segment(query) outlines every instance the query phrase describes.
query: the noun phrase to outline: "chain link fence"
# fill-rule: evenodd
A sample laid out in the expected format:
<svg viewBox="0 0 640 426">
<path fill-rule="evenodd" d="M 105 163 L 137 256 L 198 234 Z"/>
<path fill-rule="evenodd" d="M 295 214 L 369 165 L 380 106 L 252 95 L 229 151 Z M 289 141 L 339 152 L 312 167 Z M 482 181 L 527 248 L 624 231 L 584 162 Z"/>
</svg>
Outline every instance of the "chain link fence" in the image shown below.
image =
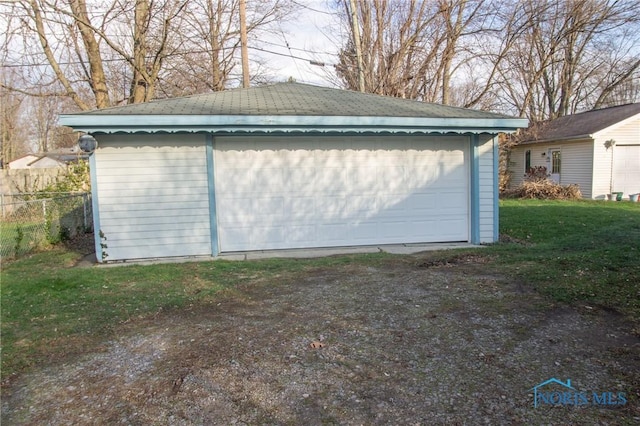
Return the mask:
<svg viewBox="0 0 640 426">
<path fill-rule="evenodd" d="M 1 218 L 0 223 L 0 259 L 6 259 L 20 256 L 42 247 L 75 237 L 79 233 L 93 231 L 91 195 L 87 193 L 22 193 L 0 195 Z"/>
</svg>

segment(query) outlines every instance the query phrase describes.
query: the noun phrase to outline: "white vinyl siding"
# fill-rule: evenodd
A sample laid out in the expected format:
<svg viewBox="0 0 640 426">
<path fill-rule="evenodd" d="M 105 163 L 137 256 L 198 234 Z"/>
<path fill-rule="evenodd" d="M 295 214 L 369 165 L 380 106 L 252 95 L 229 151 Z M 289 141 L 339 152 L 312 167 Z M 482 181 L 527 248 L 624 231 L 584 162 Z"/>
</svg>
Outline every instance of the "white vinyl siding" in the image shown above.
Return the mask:
<svg viewBox="0 0 640 426">
<path fill-rule="evenodd" d="M 542 166 L 547 167 L 547 173 L 551 173 L 552 169 L 551 158 L 551 150 L 559 149 L 561 153 L 560 185 L 578 184 L 584 198 L 592 198 L 591 172 L 593 168 L 593 141 L 578 141 L 576 142 L 557 142 L 534 144 L 525 144 L 512 149 L 509 169 L 512 173 L 510 187 L 514 188 L 523 183 L 525 172 L 525 157 L 527 149 L 531 151 L 531 168 Z"/>
<path fill-rule="evenodd" d="M 469 221 L 468 168 L 469 146 L 468 137 L 355 136 L 349 137 L 219 137 L 215 139 L 216 208 L 221 252 L 230 251 L 422 242 L 469 241 Z"/>
<path fill-rule="evenodd" d="M 616 126 L 606 129 L 596 134 L 597 139 L 603 143 L 607 140 L 614 139 L 617 145 L 636 145 L 640 144 L 640 115 L 637 115 Z"/>
<path fill-rule="evenodd" d="M 602 138 L 595 141 L 593 147 L 593 175 L 592 198 L 602 200 L 607 199 L 607 195 L 611 193 L 611 171 L 613 150 L 605 147 L 604 141 Z"/>
<path fill-rule="evenodd" d="M 531 167 L 533 168 L 543 166 L 547 168 L 547 172 L 551 172 L 551 166 L 550 161 L 547 161 L 549 149 L 553 147 L 556 148 L 561 145 L 555 144 L 525 144 L 512 149 L 510 156 L 510 161 L 508 169 L 511 173 L 511 179 L 509 185 L 510 188 L 514 188 L 523 183 L 526 171 L 525 168 L 525 161 L 526 151 L 531 151 Z"/>
<path fill-rule="evenodd" d="M 479 228 L 480 243 L 490 243 L 494 242 L 494 197 L 497 190 L 496 185 L 498 183 L 494 182 L 493 163 L 493 138 L 486 135 L 481 135 L 479 151 Z"/>
<path fill-rule="evenodd" d="M 611 192 L 623 192 L 625 197 L 629 194 L 640 192 L 640 180 L 638 171 L 640 152 L 640 116 L 636 116 L 625 123 L 598 133 L 596 142 L 594 146 L 594 156 L 596 160 L 594 168 L 594 198 L 605 198 Z M 613 148 L 606 149 L 605 142 L 611 140 L 615 141 Z"/>
<path fill-rule="evenodd" d="M 574 184 L 578 185 L 584 198 L 591 198 L 591 180 L 593 165 L 593 149 L 592 151 L 593 142 L 576 142 L 574 143 L 565 143 L 560 145 L 561 157 L 560 184 L 565 185 Z"/>
<path fill-rule="evenodd" d="M 631 194 L 635 194 L 640 193 L 640 145 L 616 145 L 614 149 L 614 158 L 613 181 L 614 191 L 623 192 L 625 198 Z"/>
<path fill-rule="evenodd" d="M 106 238 L 105 261 L 176 256 L 211 255 L 211 245 L 205 139 L 203 135 L 111 135 L 98 137 L 99 147 L 95 154 L 98 188 L 100 229 Z"/>
</svg>

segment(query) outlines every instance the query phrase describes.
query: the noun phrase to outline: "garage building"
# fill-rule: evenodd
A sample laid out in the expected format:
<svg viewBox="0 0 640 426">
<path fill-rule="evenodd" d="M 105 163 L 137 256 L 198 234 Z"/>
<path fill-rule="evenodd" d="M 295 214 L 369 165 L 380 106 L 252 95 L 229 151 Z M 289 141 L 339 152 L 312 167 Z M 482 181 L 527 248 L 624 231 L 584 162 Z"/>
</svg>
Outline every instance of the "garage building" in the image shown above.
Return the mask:
<svg viewBox="0 0 640 426">
<path fill-rule="evenodd" d="M 232 90 L 60 116 L 60 123 L 94 136 L 99 145 L 90 156 L 97 256 L 100 262 L 183 256 L 210 256 L 241 251 L 448 242 L 490 243 L 498 240 L 497 133 L 510 132 L 527 125 L 526 120 L 485 112 L 296 83 L 284 83 L 268 86 Z"/>
</svg>

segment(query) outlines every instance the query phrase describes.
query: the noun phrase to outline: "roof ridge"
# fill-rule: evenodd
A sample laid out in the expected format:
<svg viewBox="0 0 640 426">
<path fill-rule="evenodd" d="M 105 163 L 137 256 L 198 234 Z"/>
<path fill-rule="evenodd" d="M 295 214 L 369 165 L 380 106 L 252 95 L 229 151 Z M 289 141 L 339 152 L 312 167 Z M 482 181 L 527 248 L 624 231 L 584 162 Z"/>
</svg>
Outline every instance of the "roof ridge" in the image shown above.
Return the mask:
<svg viewBox="0 0 640 426">
<path fill-rule="evenodd" d="M 561 117 L 555 118 L 557 119 L 545 120 L 548 121 L 552 121 L 568 117 L 570 117 L 592 113 L 601 112 L 612 109 L 619 108 L 627 107 L 632 106 L 636 106 L 634 105 L 640 106 L 640 103 L 625 103 L 627 104 L 616 105 L 593 109 L 572 114 L 565 115 Z"/>
</svg>

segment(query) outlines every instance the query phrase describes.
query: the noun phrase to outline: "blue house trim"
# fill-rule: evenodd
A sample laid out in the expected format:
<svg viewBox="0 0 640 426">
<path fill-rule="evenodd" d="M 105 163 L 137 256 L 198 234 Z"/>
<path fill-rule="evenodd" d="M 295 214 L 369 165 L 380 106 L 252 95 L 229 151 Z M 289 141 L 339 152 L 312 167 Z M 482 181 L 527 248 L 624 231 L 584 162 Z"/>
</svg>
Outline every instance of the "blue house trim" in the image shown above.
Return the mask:
<svg viewBox="0 0 640 426">
<path fill-rule="evenodd" d="M 471 236 L 470 234 L 472 244 L 480 244 L 480 204 L 479 159 L 479 136 L 473 133 L 470 137 L 471 153 L 470 172 L 471 176 L 470 189 L 471 194 L 470 198 L 471 206 L 470 222 Z"/>
<path fill-rule="evenodd" d="M 140 115 L 64 114 L 60 116 L 60 124 L 71 126 L 78 130 L 109 133 L 116 132 L 155 132 L 164 131 L 169 132 L 184 131 L 188 132 L 217 131 L 235 132 L 240 131 L 254 132 L 293 131 L 338 131 L 405 132 L 452 132 L 465 133 L 469 132 L 492 133 L 499 131 L 511 131 L 528 125 L 527 120 L 514 118 L 446 118 L 370 116 L 329 116 L 285 115 L 280 116 L 268 115 Z"/>
<path fill-rule="evenodd" d="M 219 250 L 217 228 L 217 217 L 216 212 L 215 191 L 214 156 L 214 150 L 213 148 L 214 142 L 212 133 L 211 134 L 206 135 L 206 164 L 207 168 L 208 190 L 209 211 L 211 248 L 211 256 L 218 256 Z"/>
<path fill-rule="evenodd" d="M 494 180 L 493 189 L 493 241 L 495 242 L 499 240 L 499 136 L 496 135 L 493 139 L 493 182 Z"/>
<path fill-rule="evenodd" d="M 91 186 L 92 206 L 94 237 L 95 250 L 97 261 L 102 264 L 103 261 L 103 255 L 101 235 L 99 202 L 98 197 L 98 185 L 96 165 L 95 152 L 90 154 L 89 158 L 90 176 Z"/>
</svg>

